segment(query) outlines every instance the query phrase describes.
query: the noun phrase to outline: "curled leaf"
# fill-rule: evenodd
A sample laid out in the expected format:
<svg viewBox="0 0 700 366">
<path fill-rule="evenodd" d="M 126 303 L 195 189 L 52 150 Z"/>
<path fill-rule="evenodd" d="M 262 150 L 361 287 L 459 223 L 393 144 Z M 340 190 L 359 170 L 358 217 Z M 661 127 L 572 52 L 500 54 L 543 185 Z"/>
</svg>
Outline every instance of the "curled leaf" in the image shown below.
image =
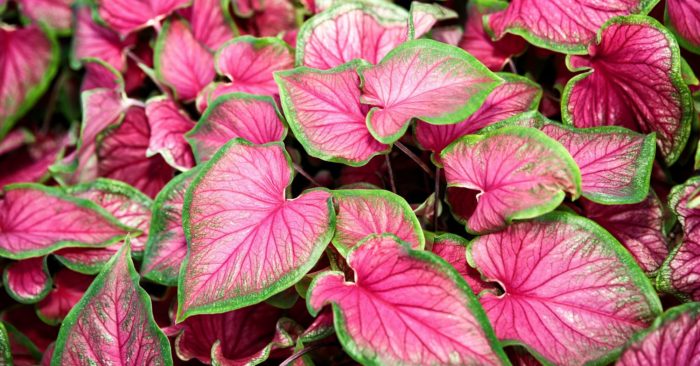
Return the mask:
<svg viewBox="0 0 700 366">
<path fill-rule="evenodd" d="M 46 257 L 35 257 L 14 262 L 8 265 L 3 272 L 3 282 L 9 295 L 18 302 L 25 303 L 35 303 L 43 299 L 48 293 L 52 285 L 52 280 L 46 265 Z"/>
</svg>

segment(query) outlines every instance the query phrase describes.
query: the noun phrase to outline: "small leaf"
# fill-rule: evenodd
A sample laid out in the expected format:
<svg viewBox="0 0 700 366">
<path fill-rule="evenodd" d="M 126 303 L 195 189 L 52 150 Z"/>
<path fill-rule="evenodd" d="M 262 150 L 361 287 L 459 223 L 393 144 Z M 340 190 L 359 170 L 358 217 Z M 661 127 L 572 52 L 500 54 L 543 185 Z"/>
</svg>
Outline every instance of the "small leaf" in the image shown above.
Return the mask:
<svg viewBox="0 0 700 366">
<path fill-rule="evenodd" d="M 408 39 L 417 39 L 429 32 L 434 25 L 439 21 L 458 18 L 458 14 L 454 11 L 437 4 L 430 4 L 413 1 L 411 5 L 409 13 L 408 30 Z"/>
<path fill-rule="evenodd" d="M 492 330 L 474 296 L 458 273 L 435 255 L 427 252 L 414 250 L 394 236 L 389 234 L 381 236 L 372 235 L 355 246 L 348 256 L 348 263 L 355 272 L 355 282 L 346 282 L 341 272 L 326 272 L 316 277 L 309 290 L 307 305 L 311 314 L 317 314 L 325 304 L 333 304 L 336 333 L 346 352 L 363 365 L 461 365 L 465 364 L 496 365 L 506 363 L 504 354 L 495 340 Z"/>
<path fill-rule="evenodd" d="M 71 23 L 72 17 L 71 6 L 74 0 L 18 0 L 20 8 L 22 14 L 36 23 L 43 23 L 54 31 L 60 34 L 67 34 L 71 32 Z"/>
<path fill-rule="evenodd" d="M 90 286 L 81 300 L 70 312 L 62 324 L 53 355 L 51 365 L 84 365 L 103 364 L 126 365 L 173 365 L 169 341 L 154 321 L 149 296 L 139 285 L 139 277 L 132 263 L 128 238 L 124 245 L 108 263 Z"/>
<path fill-rule="evenodd" d="M 675 34 L 677 39 L 681 46 L 690 51 L 696 53 L 700 53 L 700 5 L 693 1 L 673 0 L 667 0 L 665 11 L 665 23 L 670 30 Z"/>
<path fill-rule="evenodd" d="M 183 171 L 190 169 L 195 165 L 194 157 L 189 145 L 184 136 L 188 131 L 194 127 L 194 123 L 186 113 L 178 108 L 176 104 L 166 96 L 162 96 L 149 99 L 146 103 L 146 107 L 145 111 L 151 132 L 146 156 L 151 157 L 159 153 L 167 163 L 174 168 Z"/>
<path fill-rule="evenodd" d="M 645 329 L 661 311 L 661 304 L 651 284 L 629 254 L 611 235 L 591 221 L 571 214 L 555 212 L 531 221 L 513 224 L 500 232 L 479 237 L 472 241 L 467 255 L 469 262 L 479 270 L 484 278 L 500 284 L 504 294 L 486 292 L 479 297 L 499 339 L 509 344 L 525 345 L 540 361 L 560 365 L 580 365 L 597 361 L 603 363 L 636 332 Z"/>
<path fill-rule="evenodd" d="M 55 275 L 53 281 L 53 287 L 46 297 L 36 305 L 37 315 L 46 323 L 50 325 L 56 325 L 62 322 L 63 320 L 82 297 L 92 282 L 93 277 L 77 273 L 67 269 L 61 269 Z"/>
<path fill-rule="evenodd" d="M 22 303 L 35 303 L 43 299 L 51 289 L 52 281 L 46 263 L 46 257 L 35 257 L 14 262 L 5 267 L 3 274 L 3 281 L 8 294 L 15 300 Z"/>
<path fill-rule="evenodd" d="M 480 273 L 468 264 L 466 253 L 469 242 L 465 239 L 456 235 L 447 233 L 439 235 L 434 237 L 431 251 L 442 258 L 448 263 L 453 266 L 466 282 L 474 294 L 478 295 L 484 290 L 494 290 L 495 287 L 481 279 Z"/>
<path fill-rule="evenodd" d="M 373 106 L 367 117 L 367 126 L 374 137 L 382 143 L 391 143 L 399 139 L 405 132 L 412 118 L 418 118 L 432 124 L 446 124 L 455 123 L 468 117 L 478 109 L 493 89 L 503 81 L 480 63 L 471 55 L 456 47 L 425 39 L 406 42 L 393 50 L 376 66 L 363 66 L 358 69 L 362 80 L 362 88 L 361 103 Z"/>
<path fill-rule="evenodd" d="M 114 30 L 119 33 L 122 38 L 133 32 L 149 26 L 155 26 L 159 27 L 160 21 L 177 9 L 190 5 L 191 0 L 96 0 L 97 9 L 100 17 Z"/>
<path fill-rule="evenodd" d="M 407 202 L 400 196 L 385 190 L 377 190 L 352 189 L 332 191 L 336 210 L 336 230 L 332 242 L 338 251 L 344 256 L 361 240 L 371 234 L 380 234 L 387 233 L 395 235 L 401 240 L 410 244 L 413 249 L 423 249 L 425 245 L 424 236 L 419 221 Z"/>
<path fill-rule="evenodd" d="M 532 218 L 553 210 L 563 201 L 566 193 L 570 193 L 574 199 L 580 195 L 581 179 L 579 168 L 564 147 L 541 132 L 531 128 L 513 126 L 487 132 L 482 135 L 467 135 L 456 141 L 442 152 L 441 159 L 444 164 L 448 187 L 459 187 L 481 192 L 475 197 L 478 203 L 467 223 L 467 231 L 478 233 L 496 230 L 514 220 Z"/>
<path fill-rule="evenodd" d="M 332 237 L 335 220 L 330 194 L 323 190 L 310 191 L 293 200 L 285 200 L 285 192 L 292 180 L 291 161 L 281 143 L 254 145 L 240 139 L 234 139 L 219 150 L 215 156 L 205 165 L 187 191 L 183 212 L 183 223 L 188 240 L 188 253 L 179 278 L 177 319 L 181 321 L 192 315 L 224 312 L 255 304 L 290 287 L 297 282 L 314 266 Z"/>
</svg>

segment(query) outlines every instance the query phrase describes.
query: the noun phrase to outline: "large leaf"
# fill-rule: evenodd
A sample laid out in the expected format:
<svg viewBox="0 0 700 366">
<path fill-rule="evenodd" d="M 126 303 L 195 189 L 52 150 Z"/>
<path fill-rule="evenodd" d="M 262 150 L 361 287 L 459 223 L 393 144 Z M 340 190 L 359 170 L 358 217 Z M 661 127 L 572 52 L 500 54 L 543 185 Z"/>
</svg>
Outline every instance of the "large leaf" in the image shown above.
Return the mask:
<svg viewBox="0 0 700 366">
<path fill-rule="evenodd" d="M 700 53 L 700 4 L 696 1 L 672 0 L 666 0 L 665 22 L 668 28 L 674 32 L 679 43 L 685 48 L 695 53 Z"/>
<path fill-rule="evenodd" d="M 56 325 L 62 322 L 63 320 L 82 297 L 92 282 L 93 277 L 77 273 L 67 269 L 62 269 L 57 272 L 53 279 L 53 285 L 47 296 L 36 305 L 37 315 L 46 323 L 50 325 Z"/>
<path fill-rule="evenodd" d="M 432 151 L 432 160 L 439 164 L 439 154 L 447 146 L 459 137 L 477 132 L 484 127 L 509 118 L 530 110 L 535 110 L 539 104 L 542 94 L 541 87 L 525 78 L 503 73 L 499 74 L 506 82 L 493 89 L 479 109 L 463 121 L 456 124 L 436 125 L 420 121 L 415 124 L 414 135 L 421 148 Z"/>
<path fill-rule="evenodd" d="M 670 309 L 657 319 L 651 327 L 635 336 L 633 340 L 623 352 L 615 365 L 624 366 L 679 365 L 693 365 L 699 363 L 700 351 L 700 303 L 689 303 Z"/>
<path fill-rule="evenodd" d="M 656 150 L 654 134 L 646 135 L 639 134 L 626 129 L 614 126 L 609 126 L 585 129 L 577 129 L 555 124 L 546 124 L 541 130 L 564 146 L 575 160 L 581 172 L 582 184 L 581 190 L 584 197 L 596 202 L 606 204 L 624 204 L 637 203 L 645 199 L 648 194 L 652 167 Z"/>
<path fill-rule="evenodd" d="M 219 148 L 232 139 L 239 137 L 256 144 L 261 144 L 283 140 L 287 132 L 284 123 L 284 119 L 279 111 L 275 102 L 270 96 L 259 96 L 242 93 L 233 93 L 220 96 L 214 102 L 209 105 L 197 124 L 186 136 L 192 147 L 196 160 L 200 162 L 208 160 Z"/>
<path fill-rule="evenodd" d="M 47 295 L 52 285 L 52 280 L 46 265 L 46 257 L 35 257 L 14 262 L 8 265 L 3 272 L 3 282 L 8 293 L 15 300 L 22 303 L 34 303 L 39 301 Z"/>
<path fill-rule="evenodd" d="M 671 34 L 653 19 L 643 16 L 614 17 L 599 30 L 597 43 L 590 46 L 590 56 L 569 56 L 566 63 L 572 71 L 589 70 L 569 80 L 562 95 L 562 120 L 579 128 L 609 125 L 618 125 L 645 133 L 656 132 L 657 142 L 667 164 L 675 162 L 686 143 L 693 117 L 691 95 L 681 77 L 680 68 L 681 60 L 677 43 Z"/>
<path fill-rule="evenodd" d="M 169 341 L 154 321 L 149 295 L 139 285 L 139 277 L 131 259 L 128 238 L 125 245 L 119 250 L 93 282 L 81 300 L 68 314 L 61 327 L 52 359 L 51 365 L 92 365 L 99 364 L 122 365 L 172 365 L 172 358 Z"/>
<path fill-rule="evenodd" d="M 278 293 L 298 282 L 320 257 L 332 236 L 335 219 L 330 194 L 323 190 L 310 191 L 293 200 L 285 200 L 285 192 L 293 177 L 290 159 L 281 143 L 254 145 L 236 138 L 223 147 L 203 168 L 187 191 L 184 207 L 183 222 L 189 245 L 188 252 L 179 277 L 177 318 L 180 322 L 190 315 L 225 312 L 257 303 Z"/>
<path fill-rule="evenodd" d="M 193 4 L 191 8 L 185 10 L 189 10 L 188 19 L 191 26 L 194 37 L 200 42 L 212 50 L 216 50 L 227 41 L 233 38 L 233 32 L 234 25 L 230 23 L 228 7 L 229 1 L 213 0 L 192 0 Z"/>
<path fill-rule="evenodd" d="M 346 282 L 344 274 L 337 272 L 325 272 L 314 279 L 308 292 L 307 305 L 311 314 L 317 314 L 325 304 L 333 304 L 335 326 L 338 337 L 346 352 L 364 365 L 461 365 L 465 364 L 496 365 L 505 363 L 505 357 L 476 299 L 460 275 L 436 255 L 427 252 L 409 249 L 409 245 L 389 234 L 381 236 L 372 235 L 355 247 L 348 256 L 348 263 L 355 272 L 355 282 Z"/>
<path fill-rule="evenodd" d="M 42 95 L 49 85 L 57 69 L 60 60 L 58 43 L 50 32 L 44 32 L 40 27 L 35 25 L 25 28 L 19 28 L 2 24 L 0 28 L 0 78 L 0 140 L 11 129 L 15 122 L 29 110 Z"/>
<path fill-rule="evenodd" d="M 443 150 L 441 157 L 445 170 L 448 187 L 467 188 L 476 194 L 477 204 L 466 225 L 469 232 L 478 233 L 496 230 L 514 220 L 532 218 L 553 210 L 561 203 L 568 192 L 576 199 L 581 193 L 581 178 L 579 168 L 564 147 L 541 132 L 531 128 L 512 126 L 487 132 L 482 135 L 472 135 L 464 136 Z"/>
<path fill-rule="evenodd" d="M 466 254 L 466 252 L 469 242 L 465 239 L 456 235 L 447 233 L 435 236 L 432 240 L 433 241 L 431 251 L 441 257 L 448 263 L 453 266 L 464 279 L 474 293 L 478 295 L 482 291 L 488 289 L 494 289 L 494 286 L 482 280 L 479 272 L 468 264 Z"/>
<path fill-rule="evenodd" d="M 396 235 L 399 239 L 410 244 L 415 249 L 422 249 L 425 245 L 424 235 L 419 222 L 408 203 L 401 197 L 388 191 L 382 190 L 367 190 L 352 189 L 332 191 L 336 210 L 336 230 L 332 241 L 334 245 L 342 255 L 346 255 L 359 241 L 371 234 L 379 234 L 388 233 Z"/>
<path fill-rule="evenodd" d="M 373 107 L 367 115 L 367 126 L 374 137 L 382 143 L 391 143 L 399 139 L 405 132 L 412 118 L 417 118 L 433 124 L 446 124 L 455 123 L 466 118 L 478 109 L 493 89 L 503 81 L 469 54 L 461 49 L 435 41 L 424 39 L 406 42 L 393 50 L 377 65 L 360 67 L 358 71 L 362 80 L 362 89 L 361 102 Z"/>
<path fill-rule="evenodd" d="M 96 23 L 92 17 L 91 10 L 87 7 L 79 7 L 76 12 L 76 19 L 75 32 L 71 55 L 71 62 L 72 66 L 77 68 L 80 64 L 81 60 L 88 58 L 97 58 L 107 63 L 119 71 L 125 71 L 127 63 L 126 60 L 126 53 L 128 49 L 134 46 L 136 39 L 132 36 L 122 39 L 113 31 Z"/>
<path fill-rule="evenodd" d="M 189 5 L 193 0 L 95 0 L 99 15 L 111 28 L 119 33 L 123 38 L 130 33 L 149 26 L 155 26 L 159 30 L 161 20 L 177 9 Z"/>
<path fill-rule="evenodd" d="M 364 165 L 374 156 L 387 151 L 389 147 L 375 140 L 367 129 L 365 121 L 368 108 L 360 103 L 360 79 L 356 72 L 357 67 L 364 64 L 362 61 L 355 61 L 327 71 L 321 71 L 303 67 L 292 70 L 275 73 L 275 79 L 279 86 L 281 103 L 291 129 L 296 137 L 310 155 L 327 161 L 338 162 L 354 166 Z"/>
<path fill-rule="evenodd" d="M 488 15 L 484 20 L 489 32 L 498 40 L 507 33 L 521 35 L 532 44 L 557 51 L 567 53 L 586 54 L 588 45 L 594 41 L 596 32 L 606 21 L 615 16 L 637 13 L 647 14 L 659 0 L 611 0 L 607 1 L 577 0 L 513 0 L 505 10 Z"/>
<path fill-rule="evenodd" d="M 571 214 L 556 212 L 528 222 L 514 224 L 500 232 L 479 237 L 473 240 L 467 254 L 469 262 L 479 270 L 487 280 L 499 283 L 504 293 L 486 292 L 479 297 L 499 339 L 507 344 L 523 344 L 539 359 L 559 365 L 579 365 L 597 360 L 603 363 L 636 332 L 646 328 L 661 311 L 661 305 L 652 285 L 630 255 L 611 235 L 591 221 Z"/>
<path fill-rule="evenodd" d="M 188 131 L 194 127 L 194 123 L 186 113 L 178 108 L 175 102 L 165 96 L 152 98 L 147 101 L 145 110 L 151 132 L 148 149 L 146 155 L 149 157 L 160 154 L 170 166 L 182 171 L 192 168 L 195 164 L 194 157 L 189 145 L 184 136 Z"/>
<path fill-rule="evenodd" d="M 60 248 L 69 247 L 104 247 L 121 239 L 131 228 L 124 226 L 102 208 L 90 201 L 69 196 L 58 189 L 34 184 L 16 184 L 5 187 L 4 197 L 0 203 L 0 256 L 15 259 L 22 259 L 42 256 Z"/>
</svg>

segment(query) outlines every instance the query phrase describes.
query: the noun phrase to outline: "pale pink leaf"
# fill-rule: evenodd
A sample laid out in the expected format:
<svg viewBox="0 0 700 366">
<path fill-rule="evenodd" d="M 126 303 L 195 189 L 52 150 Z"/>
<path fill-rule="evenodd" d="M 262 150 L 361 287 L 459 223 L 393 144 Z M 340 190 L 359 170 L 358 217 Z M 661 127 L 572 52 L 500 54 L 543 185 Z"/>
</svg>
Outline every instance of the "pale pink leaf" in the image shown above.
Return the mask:
<svg viewBox="0 0 700 366">
<path fill-rule="evenodd" d="M 36 257 L 27 259 L 16 261 L 8 265 L 3 272 L 3 282 L 9 295 L 15 300 L 22 303 L 35 303 L 43 299 L 51 289 L 52 281 L 46 263 L 46 257 Z"/>
<path fill-rule="evenodd" d="M 422 3 L 417 1 L 411 2 L 411 7 L 409 12 L 408 29 L 408 39 L 418 39 L 429 32 L 437 22 L 445 20 L 458 18 L 458 14 L 454 11 L 438 4 Z"/>
<path fill-rule="evenodd" d="M 195 165 L 193 153 L 188 143 L 185 138 L 185 134 L 196 125 L 185 112 L 179 109 L 172 100 L 165 96 L 148 99 L 146 103 L 146 113 L 151 133 L 146 156 L 151 157 L 159 153 L 170 166 L 181 171 L 187 170 L 191 168 Z"/>
<path fill-rule="evenodd" d="M 462 37 L 464 32 L 460 26 L 446 26 L 442 27 L 434 28 L 431 33 L 431 36 L 434 40 L 445 43 L 450 45 L 457 46 Z"/>
<path fill-rule="evenodd" d="M 100 18 L 106 23 L 123 38 L 128 34 L 146 27 L 153 26 L 159 29 L 161 20 L 177 9 L 190 5 L 193 0 L 95 0 Z"/>
</svg>

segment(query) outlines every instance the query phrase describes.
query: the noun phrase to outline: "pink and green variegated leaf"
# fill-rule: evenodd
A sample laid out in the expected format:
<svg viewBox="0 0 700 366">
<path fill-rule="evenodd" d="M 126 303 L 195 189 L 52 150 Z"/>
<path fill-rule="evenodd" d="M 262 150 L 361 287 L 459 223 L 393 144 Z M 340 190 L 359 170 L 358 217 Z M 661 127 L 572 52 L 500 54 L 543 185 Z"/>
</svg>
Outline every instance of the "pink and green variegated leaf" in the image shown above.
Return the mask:
<svg viewBox="0 0 700 366">
<path fill-rule="evenodd" d="M 309 191 L 292 200 L 285 199 L 285 192 L 292 180 L 291 160 L 281 143 L 254 145 L 241 139 L 234 139 L 219 150 L 203 168 L 187 190 L 183 211 L 183 224 L 188 241 L 188 253 L 179 276 L 177 317 L 180 322 L 191 315 L 225 312 L 258 303 L 288 288 L 301 279 L 315 264 L 332 238 L 335 219 L 330 192 L 322 190 Z"/>
<path fill-rule="evenodd" d="M 498 75 L 506 81 L 494 89 L 488 96 L 479 109 L 465 120 L 456 124 L 436 125 L 420 121 L 415 124 L 414 135 L 421 148 L 429 150 L 433 153 L 431 157 L 436 164 L 440 164 L 439 155 L 442 150 L 456 139 L 462 136 L 475 133 L 487 126 L 528 111 L 537 109 L 542 95 L 541 87 L 528 79 L 503 73 Z"/>
<path fill-rule="evenodd" d="M 694 0 L 666 0 L 665 21 L 668 28 L 673 31 L 680 45 L 692 52 L 696 53 L 700 53 L 700 3 Z"/>
<path fill-rule="evenodd" d="M 258 304 L 221 314 L 201 315 L 194 316 L 181 323 L 183 330 L 177 337 L 175 341 L 175 350 L 179 358 L 184 361 L 195 359 L 207 364 L 230 365 L 255 365 L 267 359 L 272 349 L 279 346 L 288 347 L 293 346 L 293 341 L 284 326 L 289 320 L 280 318 L 283 314 L 282 310 L 262 302 Z"/>
<path fill-rule="evenodd" d="M 355 282 L 346 282 L 342 272 L 326 272 L 314 278 L 308 293 L 307 305 L 311 314 L 316 314 L 327 304 L 333 305 L 335 327 L 338 337 L 346 352 L 363 365 L 463 365 L 468 364 L 497 365 L 506 363 L 504 353 L 498 344 L 481 308 L 465 282 L 457 272 L 437 256 L 431 253 L 412 249 L 393 235 L 387 234 L 381 236 L 372 235 L 357 245 L 348 256 L 348 264 L 355 272 Z"/>
<path fill-rule="evenodd" d="M 160 29 L 160 22 L 175 10 L 188 6 L 193 2 L 191 0 L 95 0 L 100 18 L 123 38 L 129 34 L 138 30 L 151 26 Z"/>
<path fill-rule="evenodd" d="M 36 257 L 17 261 L 10 264 L 3 270 L 3 282 L 8 294 L 17 301 L 23 303 L 35 303 L 43 299 L 48 293 L 52 285 L 52 280 L 47 267 L 45 255 L 44 257 Z"/>
<path fill-rule="evenodd" d="M 295 14 L 296 10 L 293 2 L 289 0 L 264 0 L 264 10 L 258 13 L 253 17 L 249 21 L 244 29 L 255 36 L 262 37 L 272 37 L 280 35 L 282 39 L 291 44 L 295 39 L 297 31 L 297 27 L 295 19 Z"/>
<path fill-rule="evenodd" d="M 207 48 L 197 41 L 185 19 L 174 18 L 165 23 L 156 41 L 154 52 L 154 65 L 157 78 L 172 89 L 178 99 L 189 101 L 195 99 L 198 93 L 214 80 L 215 75 L 214 64 L 214 58 Z"/>
<path fill-rule="evenodd" d="M 195 126 L 195 122 L 170 99 L 166 95 L 149 99 L 146 103 L 146 114 L 151 133 L 148 148 L 146 152 L 146 157 L 151 157 L 159 153 L 169 165 L 176 169 L 183 171 L 190 169 L 195 165 L 193 153 L 184 135 Z"/>
<path fill-rule="evenodd" d="M 23 259 L 42 256 L 63 247 L 105 247 L 121 239 L 131 228 L 125 226 L 103 209 L 89 200 L 71 197 L 58 189 L 35 184 L 14 184 L 4 188 L 4 197 L 0 203 L 0 256 L 15 259 Z"/>
<path fill-rule="evenodd" d="M 70 312 L 63 322 L 56 343 L 51 365 L 87 365 L 102 364 L 125 365 L 173 365 L 169 341 L 154 321 L 149 295 L 139 285 L 139 277 L 131 259 L 128 239 L 96 278 L 80 301 Z"/>
<path fill-rule="evenodd" d="M 575 200 L 581 193 L 581 177 L 579 169 L 571 156 L 563 146 L 543 133 L 532 128 L 513 126 L 487 132 L 482 135 L 468 135 L 461 138 L 442 151 L 441 158 L 444 166 L 448 187 L 458 187 L 480 192 L 476 196 L 477 204 L 466 225 L 468 232 L 481 233 L 499 229 L 514 220 L 532 218 L 554 210 L 563 200 L 568 192 Z"/>
<path fill-rule="evenodd" d="M 0 188 L 12 183 L 33 182 L 41 182 L 48 178 L 49 174 L 49 167 L 58 160 L 58 158 L 65 147 L 71 142 L 71 138 L 70 134 L 60 135 L 54 135 L 41 133 L 37 133 L 37 135 L 32 137 L 32 141 L 26 145 L 20 147 L 0 156 L 0 169 L 3 173 L 0 179 Z M 10 137 L 9 134 L 6 139 Z"/>
<path fill-rule="evenodd" d="M 480 273 L 468 264 L 466 254 L 469 241 L 457 235 L 447 233 L 435 236 L 433 240 L 431 251 L 439 256 L 455 268 L 469 286 L 473 293 L 478 295 L 484 290 L 495 290 L 494 286 L 482 280 Z"/>
<path fill-rule="evenodd" d="M 37 25 L 21 28 L 3 24 L 0 28 L 0 86 L 0 139 L 11 129 L 15 122 L 25 114 L 43 94 L 49 85 L 57 69 L 60 59 L 58 43 L 51 32 L 45 31 Z"/>
<path fill-rule="evenodd" d="M 296 56 L 296 64 L 318 69 L 328 69 L 336 67 L 355 59 L 360 59 L 376 64 L 390 51 L 407 39 L 408 32 L 407 25 L 408 14 L 404 9 L 390 3 L 367 1 L 365 2 L 342 2 L 335 5 L 305 22 L 300 28 L 297 39 Z"/>
<path fill-rule="evenodd" d="M 410 244 L 413 249 L 423 249 L 425 245 L 424 235 L 418 219 L 409 205 L 402 197 L 388 191 L 375 189 L 351 189 L 347 190 L 334 190 L 333 195 L 336 213 L 336 228 L 332 242 L 338 251 L 344 256 L 361 240 L 371 234 L 382 234 L 387 233 L 395 235 L 401 240 Z"/>
<path fill-rule="evenodd" d="M 656 132 L 657 143 L 667 164 L 671 164 L 677 160 L 687 141 L 693 114 L 692 98 L 681 76 L 680 66 L 681 62 L 678 45 L 672 35 L 655 20 L 644 16 L 615 17 L 606 23 L 598 33 L 597 43 L 590 46 L 590 56 L 568 56 L 567 64 L 572 71 L 589 70 L 572 78 L 566 85 L 562 98 L 562 120 L 579 128 L 609 125 L 618 125 L 644 133 Z"/>
<path fill-rule="evenodd" d="M 477 268 L 485 279 L 500 284 L 504 293 L 500 294 L 488 292 L 482 294 L 480 301 L 493 325 L 497 336 L 504 344 L 519 344 L 527 347 L 539 360 L 559 365 L 579 365 L 596 362 L 603 364 L 635 333 L 649 326 L 655 317 L 661 313 L 661 304 L 650 282 L 631 256 L 610 234 L 590 220 L 569 213 L 555 212 L 531 221 L 513 224 L 500 232 L 478 237 L 471 242 L 467 255 L 470 264 Z"/>
<path fill-rule="evenodd" d="M 366 116 L 368 107 L 360 103 L 360 79 L 356 72 L 357 67 L 366 63 L 359 61 L 354 61 L 331 70 L 323 71 L 302 67 L 287 71 L 275 72 L 275 79 L 279 87 L 281 103 L 291 129 L 295 136 L 310 155 L 327 161 L 343 163 L 347 165 L 358 166 L 364 165 L 374 156 L 388 151 L 389 147 L 374 139 L 366 127 Z"/>
<path fill-rule="evenodd" d="M 68 248 L 59 250 L 54 253 L 55 258 L 62 264 L 69 269 L 76 272 L 88 275 L 94 275 L 100 272 L 108 261 L 117 253 L 121 246 L 119 243 L 103 248 Z"/>
<path fill-rule="evenodd" d="M 170 286 L 176 286 L 181 264 L 187 253 L 187 243 L 182 224 L 182 215 L 185 193 L 198 170 L 194 169 L 177 176 L 164 187 L 155 199 L 153 206 L 153 213 L 148 240 L 141 267 L 141 273 L 143 277 L 155 282 Z"/>
<path fill-rule="evenodd" d="M 688 303 L 670 309 L 654 321 L 651 327 L 636 335 L 620 356 L 615 365 L 622 366 L 684 365 L 697 365 L 700 361 L 700 303 Z"/>
<path fill-rule="evenodd" d="M 81 92 L 102 88 L 111 90 L 120 91 L 125 89 L 125 82 L 120 72 L 103 60 L 95 58 L 86 58 L 82 60 L 85 72 L 80 88 Z"/>
<path fill-rule="evenodd" d="M 505 35 L 497 41 L 493 41 L 484 28 L 482 19 L 484 14 L 488 14 L 500 11 L 507 7 L 509 3 L 498 0 L 477 0 L 479 1 L 469 1 L 467 10 L 468 14 L 464 32 L 457 45 L 471 54 L 493 71 L 500 71 L 511 58 L 524 52 L 527 44 L 521 37 L 514 35 Z"/>
<path fill-rule="evenodd" d="M 683 240 L 673 250 L 663 264 L 657 278 L 657 287 L 664 291 L 672 293 L 682 299 L 692 301 L 700 301 L 700 284 L 697 280 L 700 276 L 700 207 L 689 208 L 689 202 L 700 188 L 700 177 L 693 177 L 683 184 L 673 188 L 669 196 L 669 207 L 676 213 L 683 228 Z"/>
<path fill-rule="evenodd" d="M 67 269 L 63 269 L 56 273 L 53 279 L 53 285 L 47 296 L 36 305 L 36 311 L 39 318 L 46 323 L 50 325 L 57 325 L 63 321 L 73 307 L 77 304 L 92 282 L 93 277 L 74 272 Z"/>
<path fill-rule="evenodd" d="M 74 68 L 78 68 L 82 60 L 88 58 L 96 58 L 104 61 L 119 71 L 125 71 L 127 63 L 126 60 L 126 54 L 129 48 L 135 46 L 136 39 L 133 35 L 121 40 L 118 34 L 108 28 L 102 26 L 93 19 L 90 8 L 86 7 L 79 7 L 76 12 L 76 18 L 75 33 L 72 47 L 71 58 L 71 64 Z"/>
<path fill-rule="evenodd" d="M 39 23 L 43 23 L 59 34 L 66 34 L 70 33 L 71 29 L 72 14 L 71 7 L 74 0 L 18 0 L 21 12 L 25 16 L 34 22 Z"/>
<path fill-rule="evenodd" d="M 99 176 L 122 181 L 135 187 L 150 197 L 155 197 L 165 184 L 173 177 L 174 169 L 159 155 L 147 158 L 147 153 L 150 141 L 151 132 L 146 115 L 145 109 L 141 107 L 132 107 L 127 110 L 121 125 L 106 131 L 97 150 L 98 164 L 97 168 Z"/>
<path fill-rule="evenodd" d="M 575 160 L 581 172 L 582 182 L 582 195 L 590 200 L 604 204 L 625 204 L 638 203 L 646 198 L 649 191 L 651 171 L 656 150 L 655 134 L 644 135 L 616 126 L 608 126 L 584 129 L 577 129 L 557 124 L 552 123 L 544 125 L 541 130 L 564 146 Z"/>
<path fill-rule="evenodd" d="M 635 204 L 615 205 L 602 205 L 584 199 L 580 201 L 583 209 L 582 214 L 600 225 L 611 233 L 632 255 L 643 270 L 651 275 L 656 272 L 668 255 L 669 249 L 668 241 L 663 233 L 665 219 L 664 208 L 660 200 L 652 191 L 643 201 Z"/>
<path fill-rule="evenodd" d="M 218 73 L 226 77 L 233 82 L 233 90 L 240 92 L 272 96 L 278 94 L 278 88 L 273 77 L 273 72 L 293 68 L 294 60 L 289 46 L 283 41 L 278 38 L 257 38 L 249 36 L 235 38 L 222 46 L 215 55 L 215 66 Z"/>
<path fill-rule="evenodd" d="M 373 137 L 383 143 L 392 143 L 400 138 L 405 132 L 414 117 L 432 124 L 451 124 L 467 118 L 479 108 L 493 89 L 504 81 L 494 74 L 468 53 L 456 47 L 428 39 L 407 41 L 394 49 L 377 66 L 363 66 L 358 69 L 362 82 L 361 102 L 372 107 L 366 118 L 367 126 Z"/>
<path fill-rule="evenodd" d="M 408 28 L 408 39 L 417 39 L 428 33 L 436 23 L 443 20 L 454 19 L 458 18 L 458 14 L 452 10 L 436 4 L 430 4 L 413 1 L 411 5 L 409 13 Z"/>
<path fill-rule="evenodd" d="M 218 149 L 232 139 L 241 138 L 256 144 L 263 144 L 276 141 L 282 141 L 287 133 L 283 117 L 279 111 L 276 103 L 271 97 L 253 95 L 242 93 L 234 93 L 221 96 L 209 105 L 197 124 L 186 136 L 198 162 L 209 160 Z"/>
<path fill-rule="evenodd" d="M 0 365 L 7 366 L 13 365 L 13 361 L 10 338 L 5 326 L 4 323 L 0 322 Z"/>
<path fill-rule="evenodd" d="M 196 39 L 211 50 L 216 50 L 227 41 L 234 37 L 234 27 L 229 20 L 228 9 L 228 1 L 214 0 L 193 0 L 192 7 L 182 10 L 191 25 L 193 34 Z"/>
<path fill-rule="evenodd" d="M 654 0 L 613 0 L 601 2 L 586 0 L 514 0 L 504 10 L 487 15 L 484 20 L 484 24 L 495 39 L 500 39 L 507 33 L 517 34 L 525 38 L 529 42 L 537 46 L 565 53 L 586 54 L 589 46 L 595 39 L 596 31 L 608 20 L 616 16 L 648 13 L 658 1 Z"/>
</svg>

